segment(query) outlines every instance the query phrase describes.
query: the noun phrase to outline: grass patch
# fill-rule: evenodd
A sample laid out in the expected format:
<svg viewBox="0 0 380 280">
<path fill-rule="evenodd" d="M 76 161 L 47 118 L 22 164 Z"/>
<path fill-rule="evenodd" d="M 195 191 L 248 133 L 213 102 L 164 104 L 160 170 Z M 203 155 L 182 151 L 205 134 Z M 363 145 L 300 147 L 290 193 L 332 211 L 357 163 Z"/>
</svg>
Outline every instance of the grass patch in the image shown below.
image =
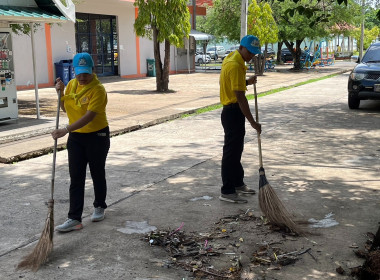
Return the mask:
<svg viewBox="0 0 380 280">
<path fill-rule="evenodd" d="M 323 77 L 311 79 L 303 82 L 300 82 L 294 85 L 283 87 L 280 88 L 267 91 L 258 94 L 258 97 L 261 97 L 279 92 L 298 87 L 307 84 L 323 80 L 337 76 L 338 74 L 332 74 Z M 216 104 L 198 109 L 195 112 L 191 114 L 183 114 L 182 117 L 183 118 L 201 114 L 207 112 L 222 108 L 223 106 L 220 104 Z M 247 99 L 250 100 L 254 99 L 254 94 L 250 94 L 246 95 Z"/>
</svg>

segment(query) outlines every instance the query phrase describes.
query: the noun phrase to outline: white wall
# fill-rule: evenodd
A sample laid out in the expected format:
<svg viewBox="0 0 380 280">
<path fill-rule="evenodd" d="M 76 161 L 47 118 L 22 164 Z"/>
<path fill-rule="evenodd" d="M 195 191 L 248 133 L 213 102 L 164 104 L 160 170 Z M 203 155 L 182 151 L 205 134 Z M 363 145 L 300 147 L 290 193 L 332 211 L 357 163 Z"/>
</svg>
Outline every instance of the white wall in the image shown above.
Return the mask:
<svg viewBox="0 0 380 280">
<path fill-rule="evenodd" d="M 17 35 L 12 32 L 12 37 L 14 57 L 15 77 L 16 81 L 16 85 L 29 85 L 34 84 L 33 67 L 32 54 L 31 37 L 27 35 Z M 45 33 L 44 24 L 42 24 L 34 34 L 35 46 L 36 72 L 37 76 L 37 80 L 39 84 L 48 83 L 48 77 Z"/>
<path fill-rule="evenodd" d="M 94 14 L 100 14 L 116 16 L 117 20 L 119 51 L 119 76 L 137 75 L 137 65 L 136 36 L 133 25 L 135 21 L 135 8 L 131 2 L 121 2 L 117 0 L 81 0 L 80 4 L 76 5 L 76 12 Z M 53 24 L 51 27 L 51 34 L 53 73 L 55 80 L 55 68 L 54 63 L 63 60 L 72 59 L 76 52 L 75 33 L 75 25 L 71 22 L 66 22 L 62 24 Z M 16 84 L 19 86 L 30 86 L 33 82 L 33 74 L 31 44 L 30 36 L 24 35 L 19 35 L 12 34 L 13 41 L 15 62 L 16 78 Z M 45 27 L 43 23 L 35 34 L 35 43 L 38 83 L 43 84 L 49 83 L 46 50 Z M 153 42 L 145 38 L 139 38 L 140 52 L 140 74 L 147 74 L 147 66 L 146 59 L 154 58 L 153 49 Z M 170 69 L 175 72 L 176 69 L 175 49 L 172 45 L 170 59 Z M 178 57 L 177 64 L 177 70 L 187 69 L 187 63 L 184 63 L 183 57 Z M 161 48 L 161 53 L 162 61 L 164 58 L 164 46 L 162 43 Z M 191 57 L 191 63 L 193 67 L 193 57 Z"/>
<path fill-rule="evenodd" d="M 119 53 L 120 51 L 119 59 L 119 63 L 120 67 L 119 72 L 121 76 L 128 75 L 132 75 L 137 74 L 136 47 L 136 36 L 133 27 L 135 16 L 135 8 L 132 6 L 124 11 L 117 17 L 118 27 Z M 140 39 L 140 48 L 142 43 Z M 141 50 L 140 53 L 141 56 Z"/>
<path fill-rule="evenodd" d="M 65 60 L 72 59 L 76 53 L 75 30 L 75 25 L 71 22 L 61 24 L 57 25 L 57 24 L 52 25 L 51 30 L 52 57 L 53 64 L 61 60 Z M 54 75 L 55 78 L 55 72 Z M 55 71 L 55 66 L 54 69 Z"/>
</svg>

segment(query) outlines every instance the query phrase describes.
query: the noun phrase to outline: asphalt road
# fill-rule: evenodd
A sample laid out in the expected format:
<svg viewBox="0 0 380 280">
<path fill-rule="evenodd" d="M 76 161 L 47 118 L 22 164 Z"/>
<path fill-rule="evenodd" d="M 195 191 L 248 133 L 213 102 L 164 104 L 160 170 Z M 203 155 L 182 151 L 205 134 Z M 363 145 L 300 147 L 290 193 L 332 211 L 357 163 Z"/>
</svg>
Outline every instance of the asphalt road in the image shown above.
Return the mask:
<svg viewBox="0 0 380 280">
<path fill-rule="evenodd" d="M 203 114 L 172 121 L 112 138 L 107 164 L 108 198 L 107 218 L 100 223 L 93 224 L 88 220 L 92 210 L 93 191 L 89 174 L 87 179 L 83 231 L 66 234 L 55 234 L 55 248 L 48 263 L 36 273 L 15 271 L 15 267 L 21 258 L 33 248 L 44 224 L 47 211 L 45 203 L 49 196 L 52 155 L 47 155 L 13 164 L 1 166 L 2 182 L 0 189 L 0 279 L 191 279 L 191 273 L 178 268 L 170 268 L 157 264 L 157 259 L 162 261 L 166 255 L 158 248 L 152 248 L 141 240 L 142 234 L 128 234 L 128 221 L 158 228 L 176 228 L 183 222 L 185 231 L 205 232 L 221 217 L 252 209 L 259 216 L 257 196 L 250 197 L 248 205 L 231 205 L 218 200 L 220 189 L 220 164 L 223 141 L 223 133 L 220 122 L 220 109 Z M 303 219 L 313 218 L 321 221 L 330 212 L 338 225 L 319 229 L 315 236 L 283 238 L 280 233 L 260 234 L 255 224 L 250 225 L 251 232 L 240 232 L 245 241 L 236 253 L 242 257 L 243 279 L 304 279 L 351 279 L 346 275 L 339 275 L 334 271 L 340 265 L 347 271 L 363 262 L 353 254 L 353 244 L 363 249 L 366 239 L 365 234 L 376 230 L 379 222 L 380 202 L 380 102 L 373 101 L 363 102 L 360 110 L 348 110 L 346 87 L 348 73 L 338 76 L 259 98 L 260 121 L 263 126 L 262 143 L 264 163 L 269 181 L 289 209 Z M 278 239 L 286 249 L 312 248 L 317 261 L 306 255 L 294 265 L 275 270 L 251 266 L 249 259 L 259 245 Z M 64 222 L 68 207 L 68 189 L 69 183 L 66 150 L 57 154 L 55 201 L 55 222 Z M 246 172 L 246 184 L 258 189 L 257 140 L 254 131 L 247 126 L 246 143 L 242 161 Z"/>
</svg>

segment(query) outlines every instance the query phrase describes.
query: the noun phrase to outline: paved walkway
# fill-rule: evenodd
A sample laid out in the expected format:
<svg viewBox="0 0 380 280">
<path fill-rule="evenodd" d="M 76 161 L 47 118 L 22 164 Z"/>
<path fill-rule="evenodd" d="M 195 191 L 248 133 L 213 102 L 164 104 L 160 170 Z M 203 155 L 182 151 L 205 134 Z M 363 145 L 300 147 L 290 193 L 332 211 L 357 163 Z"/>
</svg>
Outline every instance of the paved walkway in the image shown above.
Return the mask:
<svg viewBox="0 0 380 280">
<path fill-rule="evenodd" d="M 171 75 L 169 86 L 173 91 L 164 94 L 155 92 L 155 78 L 147 78 L 135 80 L 127 80 L 114 77 L 101 79 L 108 93 L 109 102 L 106 108 L 112 134 L 116 135 L 146 127 L 177 118 L 186 113 L 191 113 L 200 108 L 219 103 L 219 71 L 203 72 L 191 74 Z M 35 97 L 35 90 L 18 91 L 19 111 L 20 119 L 16 122 L 0 123 L 0 163 L 9 163 L 51 152 L 53 142 L 49 134 L 54 128 L 57 102 L 55 90 L 51 88 L 39 89 L 41 118 L 36 120 Z M 348 62 L 337 62 L 334 66 L 320 67 L 296 73 L 289 71 L 291 65 L 277 66 L 276 71 L 268 72 L 263 76 L 258 78 L 257 89 L 259 93 L 273 89 L 292 85 L 312 79 L 328 75 L 350 71 L 356 63 Z M 61 125 L 66 125 L 68 121 L 63 112 L 60 118 Z M 66 138 L 61 138 L 58 143 L 62 146 L 66 143 Z M 253 94 L 253 89 L 249 88 L 248 94 Z"/>
<path fill-rule="evenodd" d="M 221 185 L 220 168 L 223 140 L 223 130 L 220 123 L 220 109 L 194 116 L 175 120 L 111 138 L 111 146 L 106 167 L 108 189 L 106 219 L 99 223 L 91 223 L 89 217 L 93 210 L 93 193 L 91 179 L 87 175 L 83 225 L 83 230 L 66 234 L 54 233 L 54 248 L 47 263 L 37 272 L 15 271 L 15 267 L 22 257 L 33 249 L 45 223 L 47 208 L 45 203 L 50 196 L 50 183 L 52 154 L 0 166 L 1 177 L 0 194 L 0 279 L 14 280 L 67 279 L 189 280 L 195 278 L 192 273 L 174 265 L 175 260 L 183 262 L 182 258 L 172 259 L 162 247 L 150 246 L 145 234 L 156 228 L 161 231 L 175 230 L 183 223 L 183 231 L 188 235 L 193 234 L 203 247 L 206 241 L 220 255 L 206 257 L 211 261 L 207 266 L 198 259 L 188 263 L 190 268 L 213 269 L 226 272 L 238 258 L 243 268 L 242 279 L 249 280 L 276 279 L 301 279 L 316 280 L 327 279 L 348 280 L 351 268 L 361 265 L 364 260 L 355 256 L 354 248 L 364 249 L 367 239 L 366 234 L 377 230 L 379 218 L 380 184 L 379 178 L 380 162 L 379 139 L 380 103 L 368 101 L 361 104 L 360 110 L 349 110 L 347 104 L 347 73 L 259 98 L 260 121 L 263 126 L 262 143 L 264 164 L 268 180 L 288 209 L 302 219 L 313 218 L 322 222 L 324 227 L 314 230 L 318 234 L 305 237 L 286 236 L 272 230 L 262 221 L 257 195 L 247 197 L 249 203 L 242 205 L 229 204 L 218 200 Z M 69 180 L 66 150 L 57 154 L 54 215 L 56 225 L 65 220 L 69 204 L 68 197 Z M 258 189 L 258 166 L 256 133 L 247 125 L 246 142 L 242 160 L 248 185 Z M 270 266 L 252 261 L 254 254 L 260 251 L 261 258 L 273 258 L 273 252 L 303 251 L 310 248 L 309 253 L 302 254 L 294 264 L 275 269 L 275 262 Z M 190 109 L 185 104 L 175 105 L 169 115 Z M 239 213 L 247 213 L 253 217 L 250 221 L 232 218 Z M 164 95 L 170 100 L 176 97 L 174 104 L 180 103 L 179 93 Z M 341 276 L 335 271 L 340 266 L 347 272 Z M 126 83 L 132 88 L 141 80 Z M 172 82 L 186 76 L 174 76 Z M 163 104 L 155 112 L 162 113 Z M 223 233 L 229 236 L 218 239 Z M 187 75 L 195 78 L 201 74 Z M 330 219 L 323 219 L 331 213 Z M 216 85 L 213 94 L 217 94 Z"/>
</svg>

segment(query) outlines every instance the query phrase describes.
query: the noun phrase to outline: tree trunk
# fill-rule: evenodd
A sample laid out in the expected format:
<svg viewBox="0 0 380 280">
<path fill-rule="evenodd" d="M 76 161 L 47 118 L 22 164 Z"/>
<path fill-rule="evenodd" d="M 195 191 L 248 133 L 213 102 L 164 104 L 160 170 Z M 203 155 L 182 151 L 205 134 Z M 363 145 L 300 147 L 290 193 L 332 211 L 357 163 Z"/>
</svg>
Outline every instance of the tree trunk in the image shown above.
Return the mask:
<svg viewBox="0 0 380 280">
<path fill-rule="evenodd" d="M 295 54 L 294 69 L 297 70 L 301 69 L 302 68 L 301 65 L 301 44 L 303 40 L 296 40 L 296 47 Z"/>
<path fill-rule="evenodd" d="M 154 55 L 155 59 L 156 77 L 156 90 L 159 92 L 164 92 L 168 91 L 169 77 L 170 55 L 170 45 L 169 41 L 165 40 L 165 51 L 164 64 L 162 64 L 160 50 L 160 44 L 157 39 L 158 35 L 157 37 L 159 31 L 153 26 L 152 25 L 153 33 Z"/>
<path fill-rule="evenodd" d="M 351 52 L 351 36 L 348 36 L 348 52 Z"/>
<path fill-rule="evenodd" d="M 167 92 L 169 89 L 168 84 L 169 86 L 169 80 L 170 62 L 170 42 L 167 40 L 165 40 L 165 49 L 164 54 L 165 52 L 164 63 L 162 81 L 162 90 L 160 91 L 164 91 Z"/>
<path fill-rule="evenodd" d="M 302 40 L 296 40 L 296 45 L 294 49 L 294 43 L 289 43 L 288 41 L 284 41 L 285 44 L 291 53 L 293 57 L 294 66 L 293 69 L 296 70 L 300 70 L 301 68 L 301 43 L 303 42 L 303 38 Z"/>
<path fill-rule="evenodd" d="M 264 74 L 265 69 L 265 65 L 267 54 L 267 44 L 265 44 L 265 48 L 264 53 L 260 54 L 262 55 L 255 56 L 256 61 L 255 64 L 255 74 L 260 76 Z"/>
<path fill-rule="evenodd" d="M 262 56 L 260 55 L 256 56 L 254 56 L 253 60 L 254 66 L 254 70 L 256 75 L 260 76 L 263 75 L 264 71 L 265 61 L 264 61 Z"/>
<path fill-rule="evenodd" d="M 281 51 L 283 43 L 284 42 L 278 42 L 277 45 L 278 46 L 277 55 L 276 61 L 279 66 L 282 62 L 281 59 Z"/>
</svg>

